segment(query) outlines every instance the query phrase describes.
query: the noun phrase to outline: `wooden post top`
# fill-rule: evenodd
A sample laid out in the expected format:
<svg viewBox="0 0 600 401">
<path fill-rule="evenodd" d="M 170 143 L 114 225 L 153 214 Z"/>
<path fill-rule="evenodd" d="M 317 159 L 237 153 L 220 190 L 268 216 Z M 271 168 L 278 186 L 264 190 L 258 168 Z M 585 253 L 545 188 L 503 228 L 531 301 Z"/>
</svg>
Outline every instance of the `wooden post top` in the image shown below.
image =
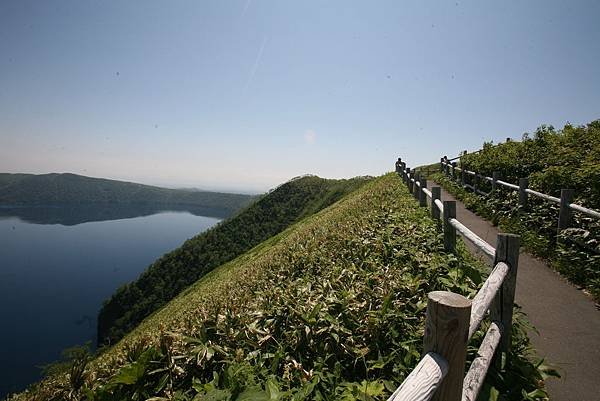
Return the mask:
<svg viewBox="0 0 600 401">
<path fill-rule="evenodd" d="M 457 308 L 471 308 L 472 301 L 462 295 L 447 291 L 433 291 L 428 294 L 428 300 L 436 304 L 441 305 L 446 307 Z"/>
</svg>

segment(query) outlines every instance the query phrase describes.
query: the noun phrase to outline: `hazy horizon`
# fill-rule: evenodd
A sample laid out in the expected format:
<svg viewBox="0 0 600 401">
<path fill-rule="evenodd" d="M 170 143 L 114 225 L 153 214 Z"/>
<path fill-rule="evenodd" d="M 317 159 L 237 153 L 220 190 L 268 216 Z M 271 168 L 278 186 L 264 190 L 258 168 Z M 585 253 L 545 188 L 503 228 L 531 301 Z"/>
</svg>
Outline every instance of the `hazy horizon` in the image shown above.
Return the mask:
<svg viewBox="0 0 600 401">
<path fill-rule="evenodd" d="M 240 188 L 218 187 L 210 188 L 195 186 L 193 184 L 187 185 L 179 185 L 166 182 L 163 183 L 159 182 L 153 182 L 151 178 L 146 182 L 135 181 L 116 177 L 95 176 L 70 172 L 66 171 L 60 172 L 56 171 L 35 173 L 23 171 L 15 172 L 0 171 L 0 174 L 31 174 L 36 175 L 59 174 L 74 174 L 91 178 L 104 179 L 141 184 L 171 189 L 195 190 L 200 191 L 209 191 L 231 193 L 246 194 L 255 195 L 263 193 L 267 191 L 259 191 L 248 189 Z M 295 178 L 293 176 L 289 179 Z"/>
<path fill-rule="evenodd" d="M 36 173 L 63 172 L 176 188 L 187 187 L 230 192 L 261 193 L 298 175 L 313 174 L 328 178 L 345 178 L 360 175 L 378 175 L 393 169 L 393 161 L 400 155 L 412 166 L 434 162 L 442 155 L 454 156 L 463 149 L 477 150 L 484 141 L 504 141 L 548 123 L 560 129 L 567 121 L 577 125 L 600 118 L 599 27 L 600 3 L 592 1 L 546 1 L 487 3 L 472 1 L 426 3 L 418 1 L 377 3 L 232 1 L 117 2 L 65 1 L 44 2 L 7 0 L 0 5 L 0 171 Z"/>
</svg>

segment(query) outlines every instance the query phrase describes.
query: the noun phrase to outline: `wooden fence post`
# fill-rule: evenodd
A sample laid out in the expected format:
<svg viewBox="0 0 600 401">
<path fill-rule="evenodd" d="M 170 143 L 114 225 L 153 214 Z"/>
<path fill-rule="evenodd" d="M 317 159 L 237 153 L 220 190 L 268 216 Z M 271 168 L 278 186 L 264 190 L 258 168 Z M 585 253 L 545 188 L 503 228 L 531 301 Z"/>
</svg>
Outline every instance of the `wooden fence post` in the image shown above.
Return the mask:
<svg viewBox="0 0 600 401">
<path fill-rule="evenodd" d="M 442 156 L 440 159 L 440 171 L 443 172 L 444 170 L 444 159 Z"/>
<path fill-rule="evenodd" d="M 456 167 L 457 169 L 457 164 L 458 163 L 454 162 L 452 164 L 452 177 L 453 181 L 456 181 L 457 179 L 457 174 Z"/>
<path fill-rule="evenodd" d="M 456 245 L 456 230 L 450 223 L 450 218 L 456 218 L 456 201 L 443 201 L 443 223 L 444 243 L 444 247 L 446 251 L 454 252 Z"/>
<path fill-rule="evenodd" d="M 519 257 L 520 239 L 519 235 L 502 233 L 497 235 L 497 241 L 494 266 L 500 262 L 506 263 L 509 267 L 508 272 L 490 308 L 490 317 L 492 321 L 498 321 L 502 323 L 503 331 L 499 350 L 503 352 L 509 352 L 510 348 L 511 340 L 512 323 L 514 300 Z M 497 363 L 501 362 L 501 354 L 497 353 Z"/>
<path fill-rule="evenodd" d="M 560 204 L 560 208 L 558 226 L 558 234 L 562 230 L 568 228 L 570 225 L 572 217 L 572 211 L 569 205 L 570 205 L 573 199 L 574 195 L 574 189 L 561 189 Z"/>
<path fill-rule="evenodd" d="M 401 162 L 401 167 L 402 177 L 404 181 L 405 183 L 406 181 L 406 164 L 405 162 Z"/>
<path fill-rule="evenodd" d="M 435 203 L 436 198 L 441 200 L 441 189 L 439 186 L 435 186 L 431 188 L 432 195 L 431 206 L 431 217 L 439 222 L 440 218 L 440 211 L 438 207 Z"/>
<path fill-rule="evenodd" d="M 427 180 L 423 178 L 423 179 L 420 180 L 421 184 L 421 186 L 419 190 L 419 206 L 424 207 L 428 206 L 427 205 L 427 195 L 424 191 L 425 188 L 427 188 Z"/>
<path fill-rule="evenodd" d="M 420 189 L 418 185 L 417 184 L 420 180 L 420 172 L 418 171 L 416 172 L 415 173 L 415 178 L 414 176 L 415 181 L 413 189 L 413 195 L 418 201 L 419 197 L 419 191 Z"/>
<path fill-rule="evenodd" d="M 467 349 L 468 334 L 471 310 L 471 301 L 461 295 L 446 291 L 435 291 L 428 294 L 428 299 L 424 337 L 424 354 L 434 352 L 442 356 L 448 363 L 448 373 L 438 388 L 432 399 L 436 401 L 461 401 Z"/>
<path fill-rule="evenodd" d="M 400 173 L 400 168 L 401 158 L 398 158 L 395 164 L 396 172 L 396 173 Z"/>
<path fill-rule="evenodd" d="M 519 181 L 519 203 L 522 207 L 523 208 L 527 208 L 528 200 L 528 195 L 526 191 L 528 187 L 528 178 L 520 178 Z"/>
<path fill-rule="evenodd" d="M 499 177 L 499 173 L 498 171 L 494 171 L 492 174 L 492 192 L 495 192 L 497 188 L 497 182 Z"/>
<path fill-rule="evenodd" d="M 413 183 L 411 180 L 413 174 L 411 171 L 410 167 L 407 167 L 406 172 L 407 170 L 407 183 L 409 192 L 412 194 L 413 190 Z"/>
</svg>

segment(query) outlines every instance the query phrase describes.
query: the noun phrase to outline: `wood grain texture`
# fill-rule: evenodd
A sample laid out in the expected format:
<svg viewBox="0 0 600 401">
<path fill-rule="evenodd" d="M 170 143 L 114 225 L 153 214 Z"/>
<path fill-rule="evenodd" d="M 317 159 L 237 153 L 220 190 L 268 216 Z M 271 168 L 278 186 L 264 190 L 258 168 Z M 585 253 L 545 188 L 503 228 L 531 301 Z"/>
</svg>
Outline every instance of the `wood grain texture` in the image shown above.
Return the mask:
<svg viewBox="0 0 600 401">
<path fill-rule="evenodd" d="M 498 322 L 492 322 L 481 345 L 478 350 L 477 355 L 471 365 L 469 370 L 464 378 L 463 385 L 462 401 L 476 401 L 486 376 L 494 355 L 502 336 L 502 325 Z"/>
<path fill-rule="evenodd" d="M 428 294 L 428 300 L 424 338 L 424 353 L 434 352 L 442 356 L 448 363 L 448 373 L 438 389 L 432 399 L 439 401 L 457 401 L 461 399 L 465 365 L 467 348 L 467 340 L 471 308 L 471 301 L 461 295 L 445 291 L 435 291 Z"/>
<path fill-rule="evenodd" d="M 433 352 L 428 352 L 421 360 L 405 380 L 388 399 L 388 401 L 427 401 L 431 399 L 446 375 L 448 371 L 448 363 L 443 357 Z"/>
<path fill-rule="evenodd" d="M 487 313 L 503 283 L 509 270 L 509 266 L 505 262 L 500 262 L 494 268 L 472 301 L 472 309 L 469 328 L 469 340 L 478 329 L 481 322 Z"/>
</svg>

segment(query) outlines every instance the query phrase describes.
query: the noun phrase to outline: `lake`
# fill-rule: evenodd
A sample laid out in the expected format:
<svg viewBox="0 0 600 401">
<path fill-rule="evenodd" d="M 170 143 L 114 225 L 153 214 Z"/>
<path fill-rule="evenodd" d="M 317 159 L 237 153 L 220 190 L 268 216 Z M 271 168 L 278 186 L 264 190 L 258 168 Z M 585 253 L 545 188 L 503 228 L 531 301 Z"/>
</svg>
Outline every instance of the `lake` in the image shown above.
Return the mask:
<svg viewBox="0 0 600 401">
<path fill-rule="evenodd" d="M 0 209 L 0 345 L 0 399 L 8 392 L 21 390 L 40 377 L 40 366 L 58 359 L 63 349 L 90 341 L 96 343 L 96 318 L 101 305 L 119 286 L 134 279 L 152 262 L 166 252 L 177 247 L 186 240 L 218 223 L 225 216 L 211 217 L 197 215 L 208 211 L 202 210 L 185 211 L 180 207 L 114 206 L 90 207 L 92 206 Z"/>
</svg>

